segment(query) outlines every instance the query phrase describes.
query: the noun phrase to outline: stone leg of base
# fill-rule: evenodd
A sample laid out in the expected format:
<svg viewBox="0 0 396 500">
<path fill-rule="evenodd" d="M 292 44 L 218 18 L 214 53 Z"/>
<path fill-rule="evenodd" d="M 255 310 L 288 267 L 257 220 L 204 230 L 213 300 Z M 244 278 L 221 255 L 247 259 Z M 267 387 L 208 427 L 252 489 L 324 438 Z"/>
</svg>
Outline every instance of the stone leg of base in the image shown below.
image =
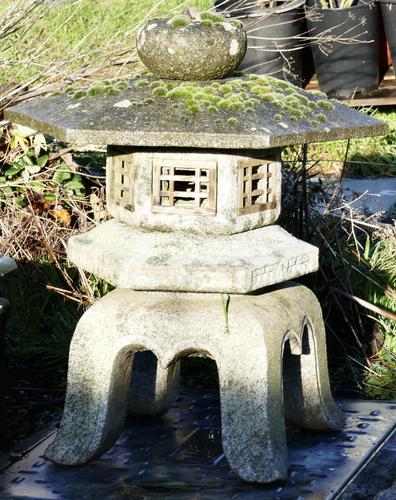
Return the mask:
<svg viewBox="0 0 396 500">
<path fill-rule="evenodd" d="M 257 335 L 256 341 L 244 338 L 244 332 L 240 331 L 240 339 L 223 346 L 223 356 L 215 357 L 218 367 L 221 407 L 222 436 L 224 452 L 232 470 L 246 481 L 265 483 L 287 478 L 288 458 L 283 407 L 280 359 L 272 355 L 273 350 L 280 352 L 280 346 L 277 341 L 265 343 L 260 340 L 261 335 Z M 253 319 L 247 311 L 238 313 L 245 318 L 246 328 L 255 328 L 258 333 L 266 327 Z M 274 324 L 276 333 L 280 333 Z"/>
<path fill-rule="evenodd" d="M 337 407 L 332 396 L 329 382 L 327 362 L 326 336 L 321 307 L 315 295 L 308 288 L 298 286 L 294 287 L 298 295 L 298 303 L 304 308 L 300 311 L 297 310 L 295 302 L 291 302 L 288 307 L 289 318 L 295 324 L 295 330 L 291 331 L 290 342 L 284 346 L 283 358 L 284 362 L 283 380 L 285 411 L 286 418 L 300 427 L 318 431 L 335 430 L 342 428 L 345 420 L 344 414 Z M 292 293 L 287 296 L 292 298 Z"/>
<path fill-rule="evenodd" d="M 162 368 L 154 354 L 148 351 L 143 351 L 135 354 L 133 361 L 131 381 L 128 394 L 127 411 L 128 415 L 160 415 L 166 412 L 174 401 L 179 389 L 180 363 L 176 362 L 168 368 Z"/>
<path fill-rule="evenodd" d="M 46 456 L 57 463 L 76 464 L 85 462 L 101 454 L 114 443 L 123 426 L 133 358 L 136 352 L 147 350 L 155 355 L 161 370 L 166 370 L 174 366 L 182 356 L 197 354 L 209 356 L 216 361 L 219 373 L 224 451 L 232 469 L 247 481 L 268 482 L 287 477 L 287 453 L 285 431 L 282 380 L 282 357 L 286 345 L 290 345 L 290 355 L 300 359 L 301 354 L 315 357 L 314 370 L 310 358 L 290 375 L 302 378 L 296 381 L 303 388 L 296 399 L 298 419 L 304 426 L 335 428 L 340 421 L 338 411 L 332 399 L 328 383 L 324 338 L 321 326 L 320 308 L 313 294 L 305 287 L 289 284 L 283 288 L 261 295 L 234 295 L 157 292 L 140 292 L 118 289 L 105 296 L 87 311 L 81 319 L 74 334 L 70 352 L 68 385 L 63 419 L 56 439 L 46 452 Z M 310 324 L 311 352 L 304 351 L 304 332 L 306 324 Z M 285 398 L 287 408 L 293 406 L 293 397 L 286 389 Z M 314 417 L 313 412 L 318 409 L 320 416 Z M 301 403 L 300 398 L 307 398 L 307 402 Z"/>
</svg>

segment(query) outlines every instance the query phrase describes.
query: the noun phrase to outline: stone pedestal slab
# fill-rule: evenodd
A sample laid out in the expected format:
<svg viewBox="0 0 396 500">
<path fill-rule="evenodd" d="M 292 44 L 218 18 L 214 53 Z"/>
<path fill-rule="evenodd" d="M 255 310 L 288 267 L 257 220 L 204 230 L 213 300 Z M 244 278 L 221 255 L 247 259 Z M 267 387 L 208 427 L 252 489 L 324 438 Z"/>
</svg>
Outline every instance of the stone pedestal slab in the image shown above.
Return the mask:
<svg viewBox="0 0 396 500">
<path fill-rule="evenodd" d="M 70 350 L 67 394 L 62 422 L 56 439 L 46 452 L 46 456 L 57 463 L 70 465 L 83 463 L 101 454 L 113 444 L 123 428 L 134 353 L 147 350 L 154 353 L 162 370 L 167 370 L 171 379 L 181 357 L 193 354 L 205 355 L 214 359 L 218 367 L 221 401 L 223 447 L 231 468 L 246 481 L 269 482 L 287 477 L 287 453 L 284 412 L 300 426 L 320 430 L 338 429 L 342 425 L 343 419 L 332 398 L 328 382 L 325 336 L 321 309 L 313 293 L 303 286 L 289 283 L 280 289 L 260 295 L 233 295 L 227 298 L 220 294 L 205 294 L 146 292 L 118 289 L 101 299 L 84 314 L 75 331 Z"/>
<path fill-rule="evenodd" d="M 102 278 L 117 287 L 139 290 L 152 290 L 196 292 L 246 293 L 316 271 L 318 267 L 318 248 L 295 238 L 278 226 L 270 226 L 242 233 L 219 237 L 181 233 L 146 232 L 128 226 L 113 219 L 98 226 L 89 232 L 70 238 L 68 242 L 68 257 L 74 264 Z"/>
</svg>

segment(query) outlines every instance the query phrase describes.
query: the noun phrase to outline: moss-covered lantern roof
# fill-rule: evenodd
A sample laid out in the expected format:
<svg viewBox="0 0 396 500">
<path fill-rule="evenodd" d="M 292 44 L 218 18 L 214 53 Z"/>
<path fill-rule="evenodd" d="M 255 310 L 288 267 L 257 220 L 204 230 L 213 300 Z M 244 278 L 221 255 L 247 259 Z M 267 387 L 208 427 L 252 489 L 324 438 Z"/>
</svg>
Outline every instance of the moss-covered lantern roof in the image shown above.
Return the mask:
<svg viewBox="0 0 396 500">
<path fill-rule="evenodd" d="M 102 144 L 155 147 L 183 147 L 241 149 L 261 149 L 306 143 L 386 134 L 387 126 L 378 120 L 334 101 L 328 100 L 324 95 L 309 93 L 283 81 L 268 76 L 244 75 L 208 82 L 166 81 L 148 77 L 101 83 L 86 89 L 71 90 L 67 93 L 32 100 L 7 109 L 5 118 L 43 132 L 65 142 L 80 146 L 91 144 Z"/>
</svg>

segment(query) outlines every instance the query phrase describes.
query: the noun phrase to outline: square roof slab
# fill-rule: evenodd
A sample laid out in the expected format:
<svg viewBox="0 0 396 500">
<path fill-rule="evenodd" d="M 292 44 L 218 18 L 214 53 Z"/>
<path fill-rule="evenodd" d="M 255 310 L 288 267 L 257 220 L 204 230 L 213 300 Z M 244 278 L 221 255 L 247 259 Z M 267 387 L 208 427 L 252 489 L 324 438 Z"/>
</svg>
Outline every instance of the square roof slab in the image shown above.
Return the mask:
<svg viewBox="0 0 396 500">
<path fill-rule="evenodd" d="M 318 270 L 318 248 L 297 239 L 278 226 L 274 225 L 241 233 L 221 237 L 171 232 L 167 233 L 143 231 L 137 228 L 130 227 L 116 220 L 112 219 L 83 234 L 71 237 L 68 241 L 68 258 L 79 267 L 100 277 L 117 287 L 153 291 L 246 293 L 310 273 Z"/>
<path fill-rule="evenodd" d="M 162 81 L 154 78 L 142 78 L 97 84 L 90 88 L 28 101 L 7 109 L 5 115 L 7 119 L 32 128 L 79 147 L 91 144 L 157 147 L 188 147 L 224 149 L 263 149 L 297 144 L 380 135 L 387 132 L 387 125 L 380 121 L 318 94 L 307 92 L 288 83 L 271 77 L 252 75 L 245 75 L 209 82 Z"/>
</svg>

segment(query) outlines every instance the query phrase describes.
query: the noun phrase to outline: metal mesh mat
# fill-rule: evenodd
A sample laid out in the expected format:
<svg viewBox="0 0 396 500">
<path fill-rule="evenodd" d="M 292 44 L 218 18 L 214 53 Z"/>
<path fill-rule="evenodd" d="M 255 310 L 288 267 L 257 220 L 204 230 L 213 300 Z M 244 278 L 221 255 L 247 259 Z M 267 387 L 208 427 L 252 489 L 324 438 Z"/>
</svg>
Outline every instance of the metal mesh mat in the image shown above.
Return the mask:
<svg viewBox="0 0 396 500">
<path fill-rule="evenodd" d="M 37 444 L 20 460 L 7 468 L 0 477 L 0 498 L 77 500 L 90 499 L 226 499 L 258 500 L 263 499 L 333 499 L 390 434 L 396 423 L 396 404 L 355 400 L 340 400 L 339 405 L 348 415 L 347 424 L 341 432 L 323 433 L 302 432 L 288 427 L 289 460 L 289 476 L 287 481 L 264 485 L 244 483 L 231 471 L 222 451 L 219 402 L 218 395 L 196 391 L 182 392 L 168 413 L 160 418 L 129 418 L 122 434 L 116 444 L 100 458 L 86 465 L 75 467 L 65 467 L 54 465 L 43 458 L 43 452 L 54 437 L 53 433 Z"/>
</svg>

